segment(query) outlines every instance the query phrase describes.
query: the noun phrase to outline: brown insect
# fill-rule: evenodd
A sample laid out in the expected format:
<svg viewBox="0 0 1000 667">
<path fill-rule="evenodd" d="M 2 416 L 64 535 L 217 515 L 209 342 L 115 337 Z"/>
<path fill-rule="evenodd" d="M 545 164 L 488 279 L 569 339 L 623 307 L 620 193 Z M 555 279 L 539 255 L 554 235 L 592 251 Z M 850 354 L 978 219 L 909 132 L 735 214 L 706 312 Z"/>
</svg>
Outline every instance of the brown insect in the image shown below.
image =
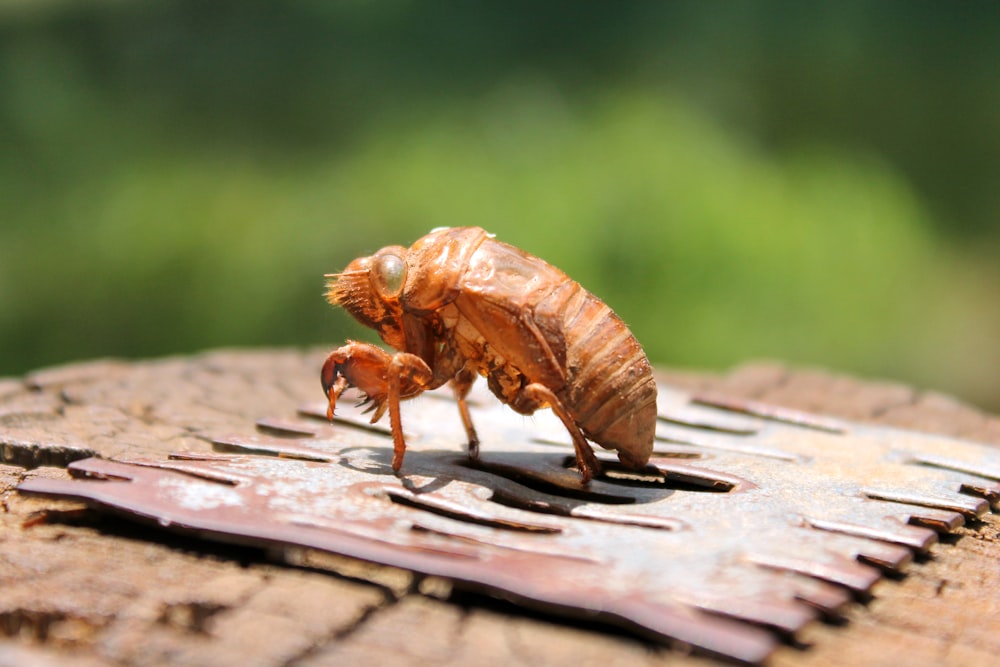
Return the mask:
<svg viewBox="0 0 1000 667">
<path fill-rule="evenodd" d="M 437 229 L 409 247 L 387 246 L 370 256 L 356 259 L 341 273 L 327 275 L 327 301 L 341 306 L 399 352 L 391 354 L 371 344 L 351 341 L 330 353 L 323 366 L 321 380 L 329 400 L 328 417 L 332 419 L 338 398 L 348 386 L 360 388 L 373 411 L 372 424 L 389 411 L 394 446 L 393 469 L 399 471 L 406 451 L 400 417 L 400 401 L 450 382 L 467 435 L 470 458 L 477 458 L 479 442 L 465 399 L 477 375 L 484 375 L 493 394 L 516 411 L 526 415 L 550 406 L 572 436 L 584 484 L 601 469 L 587 438 L 605 448 L 616 450 L 622 463 L 635 469 L 645 466 L 652 452 L 656 417 L 656 387 L 649 362 L 637 340 L 609 307 L 555 267 L 517 248 L 498 241 L 479 227 Z"/>
</svg>

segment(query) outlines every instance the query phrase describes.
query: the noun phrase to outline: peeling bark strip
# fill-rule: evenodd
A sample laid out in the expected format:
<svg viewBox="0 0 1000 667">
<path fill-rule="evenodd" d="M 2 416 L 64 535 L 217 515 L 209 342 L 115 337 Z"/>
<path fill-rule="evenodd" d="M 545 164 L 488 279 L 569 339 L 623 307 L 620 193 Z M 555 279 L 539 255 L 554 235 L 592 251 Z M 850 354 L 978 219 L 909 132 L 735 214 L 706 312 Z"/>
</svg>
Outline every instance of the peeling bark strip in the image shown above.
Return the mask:
<svg viewBox="0 0 1000 667">
<path fill-rule="evenodd" d="M 395 581 L 406 572 L 296 553 L 296 562 L 343 573 L 349 579 L 237 560 L 247 550 L 224 550 L 97 518 L 79 525 L 42 525 L 26 531 L 18 527 L 38 509 L 74 507 L 64 502 L 29 498 L 10 491 L 22 477 L 65 479 L 65 472 L 42 467 L 30 471 L 0 465 L 0 617 L 45 619 L 46 637 L 16 633 L 0 643 L 0 655 L 29 652 L 39 661 L 71 648 L 76 659 L 144 664 L 319 664 L 364 655 L 442 664 L 578 663 L 597 660 L 604 664 L 678 663 L 678 655 L 651 653 L 636 641 L 607 633 L 576 630 L 521 616 L 509 608 L 463 612 L 453 604 L 421 597 L 415 582 L 388 590 L 363 581 Z M 286 352 L 219 353 L 130 364 L 114 362 L 107 372 L 47 371 L 18 391 L 7 381 L 0 399 L 0 437 L 25 441 L 24 428 L 37 429 L 36 442 L 75 442 L 107 458 L 163 460 L 167 452 L 182 450 L 194 469 L 213 457 L 209 440 L 218 433 L 244 433 L 260 417 L 286 417 L 299 403 L 317 398 L 315 374 L 323 355 Z M 1000 523 L 988 513 L 981 522 L 956 530 L 965 538 L 931 547 L 917 527 L 900 532 L 899 546 L 866 553 L 868 564 L 881 568 L 905 567 L 907 549 L 933 553 L 910 577 L 873 586 L 874 601 L 862 608 L 850 602 L 839 585 L 817 582 L 804 596 L 818 609 L 839 609 L 854 621 L 846 626 L 807 625 L 797 638 L 812 649 L 778 648 L 773 663 L 815 664 L 873 663 L 887 655 L 914 662 L 987 662 L 1000 648 L 992 602 L 1000 597 Z M 750 366 L 721 377 L 668 375 L 670 383 L 704 395 L 719 394 L 886 425 L 925 425 L 973 440 L 1000 442 L 1000 420 L 935 395 L 814 372 L 793 372 L 778 366 Z M 658 426 L 674 437 L 681 430 L 696 443 L 658 442 L 657 450 L 690 485 L 690 468 L 716 467 L 723 458 L 748 454 L 737 446 L 690 458 L 692 448 L 745 438 L 747 415 L 737 414 L 706 429 L 699 419 L 664 421 Z M 929 524 L 945 529 L 956 512 L 978 514 L 974 498 L 967 496 L 949 509 L 925 508 Z M 935 473 L 950 474 L 968 466 L 958 456 L 925 456 L 913 462 Z M 825 523 L 813 516 L 813 528 L 843 539 L 871 538 L 847 521 Z M 767 614 L 775 627 L 794 628 L 797 622 L 789 609 L 743 608 L 742 614 Z M 616 493 L 655 493 L 651 479 L 616 481 Z M 282 432 L 281 421 L 271 422 L 269 447 L 309 441 Z M 347 446 L 379 435 L 338 427 Z M 797 465 L 767 449 L 759 457 L 776 465 Z M 794 570 L 803 564 L 770 560 L 762 565 Z M 860 563 L 849 570 L 857 587 L 866 571 Z M 967 486 L 992 501 L 987 483 Z M 188 479 L 231 488 L 231 475 L 220 485 L 203 476 Z M 572 512 L 583 501 L 562 502 L 559 511 Z M 723 501 L 737 490 L 702 494 Z M 678 534 L 675 524 L 657 528 L 660 534 Z M 461 460 L 459 447 L 437 447 Z M 444 519 L 432 512 L 421 528 Z M 398 511 L 420 511 L 404 504 L 391 503 Z M 559 458 L 565 450 L 541 444 Z M 179 459 L 170 464 L 172 472 L 184 467 Z M 421 622 L 399 622 L 416 613 Z M 579 518 L 601 522 L 603 515 Z M 40 409 L 49 400 L 57 409 Z"/>
<path fill-rule="evenodd" d="M 86 447 L 62 443 L 20 438 L 7 438 L 0 434 L 0 462 L 29 469 L 43 466 L 66 467 L 72 462 L 95 456 L 97 452 Z"/>
</svg>

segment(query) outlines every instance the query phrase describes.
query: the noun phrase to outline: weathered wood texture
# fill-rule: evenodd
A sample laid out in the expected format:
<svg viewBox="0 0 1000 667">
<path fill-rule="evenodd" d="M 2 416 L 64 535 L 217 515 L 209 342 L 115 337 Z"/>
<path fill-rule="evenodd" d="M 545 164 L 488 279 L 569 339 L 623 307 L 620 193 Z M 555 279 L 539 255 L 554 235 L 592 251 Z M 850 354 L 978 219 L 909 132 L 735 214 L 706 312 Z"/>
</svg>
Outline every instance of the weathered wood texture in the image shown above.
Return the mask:
<svg viewBox="0 0 1000 667">
<path fill-rule="evenodd" d="M 688 657 L 601 629 L 574 627 L 479 600 L 445 601 L 434 596 L 434 582 L 397 570 L 304 554 L 302 568 L 271 564 L 261 551 L 212 545 L 80 511 L 75 503 L 23 497 L 12 488 L 29 475 L 65 476 L 60 466 L 82 456 L 160 456 L 176 450 L 209 451 L 205 432 L 244 431 L 259 416 L 292 411 L 298 403 L 318 398 L 321 352 L 224 352 L 144 362 L 97 361 L 42 371 L 21 379 L 0 379 L 0 482 L 0 665 L 299 665 L 352 664 L 515 665 L 597 665 L 712 664 L 709 659 Z M 934 548 L 932 559 L 914 566 L 904 579 L 879 583 L 872 602 L 852 608 L 846 626 L 812 625 L 803 635 L 805 647 L 783 647 L 773 658 L 774 665 L 990 664 L 1000 652 L 1000 519 L 992 515 Z M 723 375 L 664 373 L 666 380 L 687 389 L 712 390 L 860 421 L 921 429 L 1000 445 L 1000 419 L 938 394 L 887 383 L 867 382 L 817 371 L 793 371 L 776 364 L 750 364 Z M 54 520 L 30 526 L 37 511 L 62 510 Z"/>
</svg>

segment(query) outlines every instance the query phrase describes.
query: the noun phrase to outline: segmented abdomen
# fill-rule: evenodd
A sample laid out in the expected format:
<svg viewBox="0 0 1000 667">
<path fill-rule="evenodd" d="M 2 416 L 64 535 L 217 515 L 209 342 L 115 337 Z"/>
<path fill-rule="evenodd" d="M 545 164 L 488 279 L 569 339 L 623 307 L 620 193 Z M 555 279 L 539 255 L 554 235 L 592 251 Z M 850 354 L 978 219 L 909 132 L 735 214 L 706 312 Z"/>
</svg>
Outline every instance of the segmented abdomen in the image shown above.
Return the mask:
<svg viewBox="0 0 1000 667">
<path fill-rule="evenodd" d="M 587 438 L 606 448 L 617 450 L 623 463 L 638 467 L 646 463 L 652 451 L 656 419 L 656 386 L 651 367 L 640 345 L 620 318 L 605 304 L 574 281 L 567 280 L 536 306 L 536 316 L 541 312 L 548 312 L 559 324 L 564 338 L 566 383 L 558 394 Z"/>
</svg>

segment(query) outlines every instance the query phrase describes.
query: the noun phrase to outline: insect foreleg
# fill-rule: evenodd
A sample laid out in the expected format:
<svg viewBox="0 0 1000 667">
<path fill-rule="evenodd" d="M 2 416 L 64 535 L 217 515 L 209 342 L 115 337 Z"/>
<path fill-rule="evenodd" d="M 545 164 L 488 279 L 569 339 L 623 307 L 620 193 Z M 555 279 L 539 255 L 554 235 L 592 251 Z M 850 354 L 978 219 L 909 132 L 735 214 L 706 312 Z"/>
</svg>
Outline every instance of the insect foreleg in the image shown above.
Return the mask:
<svg viewBox="0 0 1000 667">
<path fill-rule="evenodd" d="M 417 395 L 430 387 L 433 380 L 433 372 L 419 356 L 404 352 L 390 354 L 375 346 L 367 343 L 350 342 L 331 353 L 324 364 L 321 375 L 322 384 L 329 400 L 327 415 L 332 420 L 337 400 L 348 386 L 358 387 L 365 395 L 365 400 L 372 403 L 374 412 L 371 422 L 377 422 L 388 408 L 394 444 L 393 469 L 398 471 L 402 463 L 405 447 L 400 415 L 400 401 Z"/>
<path fill-rule="evenodd" d="M 421 358 L 412 354 L 403 352 L 394 354 L 388 368 L 388 405 L 394 448 L 392 467 L 394 471 L 400 471 L 406 447 L 403 435 L 400 412 L 400 398 L 408 398 L 425 390 L 433 379 L 433 372 Z"/>
<path fill-rule="evenodd" d="M 523 414 L 531 414 L 539 408 L 550 407 L 563 423 L 571 436 L 576 451 L 577 465 L 580 470 L 583 484 L 588 484 L 594 474 L 600 474 L 601 468 L 592 448 L 569 413 L 555 394 L 545 386 L 539 383 L 532 383 L 523 387 L 513 398 L 509 404 L 516 411 Z"/>
<path fill-rule="evenodd" d="M 346 376 L 341 375 L 332 382 L 332 386 L 327 391 L 328 397 L 327 418 L 329 422 L 333 420 L 337 400 L 348 387 L 349 383 Z"/>
</svg>

